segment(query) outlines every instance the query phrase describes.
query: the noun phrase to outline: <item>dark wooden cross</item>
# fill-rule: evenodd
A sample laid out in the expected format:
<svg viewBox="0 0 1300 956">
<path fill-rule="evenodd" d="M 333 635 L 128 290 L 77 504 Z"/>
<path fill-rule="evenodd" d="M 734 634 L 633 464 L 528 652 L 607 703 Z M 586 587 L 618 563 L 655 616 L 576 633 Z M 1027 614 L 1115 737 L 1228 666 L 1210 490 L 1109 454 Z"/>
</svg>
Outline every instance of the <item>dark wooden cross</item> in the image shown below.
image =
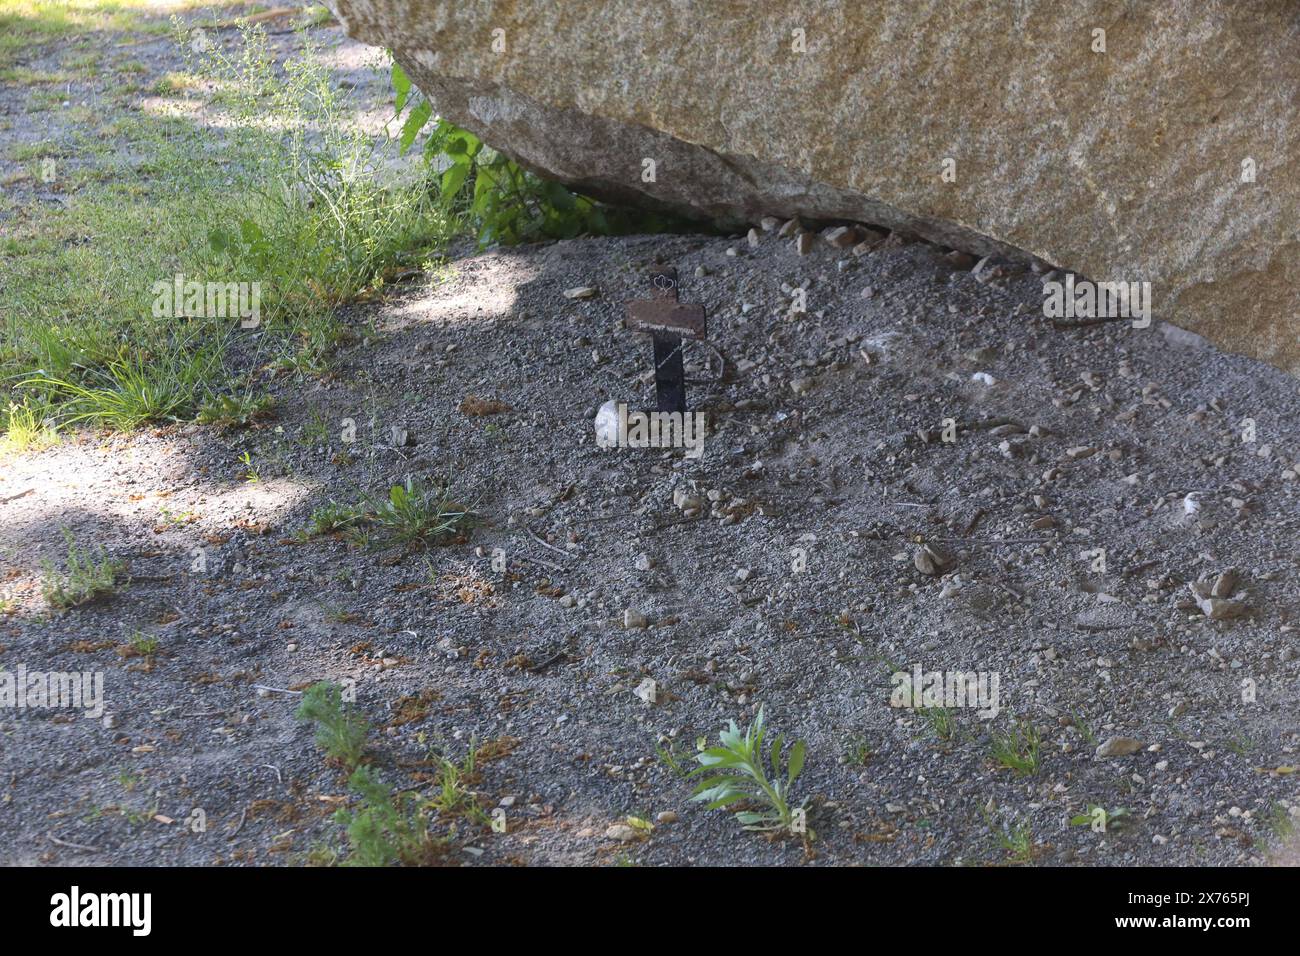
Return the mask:
<svg viewBox="0 0 1300 956">
<path fill-rule="evenodd" d="M 625 326 L 631 330 L 651 333 L 653 338 L 656 387 L 659 411 L 686 412 L 684 363 L 682 352 L 683 338 L 704 339 L 707 331 L 705 310 L 701 304 L 679 303 L 677 272 L 669 267 L 651 273 L 652 299 L 627 301 L 628 317 Z"/>
</svg>

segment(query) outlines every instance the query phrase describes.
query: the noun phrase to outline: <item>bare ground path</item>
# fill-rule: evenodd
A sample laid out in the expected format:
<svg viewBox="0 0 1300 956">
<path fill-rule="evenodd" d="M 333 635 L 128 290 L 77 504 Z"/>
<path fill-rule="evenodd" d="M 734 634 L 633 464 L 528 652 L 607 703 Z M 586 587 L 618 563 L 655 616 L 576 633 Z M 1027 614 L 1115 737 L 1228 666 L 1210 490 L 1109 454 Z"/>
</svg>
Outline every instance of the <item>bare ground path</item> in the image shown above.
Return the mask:
<svg viewBox="0 0 1300 956">
<path fill-rule="evenodd" d="M 1022 274 L 1000 289 L 950 271 L 930 246 L 898 246 L 847 263 L 826 247 L 802 259 L 776 240 L 733 258 L 729 240 L 663 237 L 565 242 L 465 258 L 433 286 L 419 280 L 373 309 L 381 339 L 353 349 L 327 382 L 281 385 L 279 419 L 249 432 L 182 426 L 127 438 L 90 436 L 7 463 L 0 486 L 8 617 L 0 627 L 6 667 L 104 671 L 109 722 L 51 711 L 3 717 L 5 801 L 0 831 L 18 859 L 124 862 L 290 862 L 341 837 L 327 816 L 344 796 L 342 775 L 324 766 L 287 693 L 317 679 L 352 680 L 375 728 L 375 763 L 395 781 L 428 782 L 427 751 L 498 741 L 476 787 L 486 808 L 507 801 L 510 833 L 460 824 L 465 862 L 793 862 L 806 851 L 742 833 L 724 813 L 701 811 L 656 748 L 688 761 L 696 739 L 764 703 L 775 726 L 810 743 L 805 779 L 818 862 L 987 862 L 1005 860 L 1004 836 L 1032 834 L 1024 858 L 1044 862 L 1233 863 L 1262 860 L 1295 806 L 1297 747 L 1295 381 L 1256 363 L 1125 326 L 1061 334 L 1035 314 L 1039 280 Z M 715 422 L 702 455 L 596 448 L 589 416 L 604 399 L 647 401 L 648 343 L 620 328 L 623 301 L 641 294 L 641 273 L 658 261 L 678 265 L 686 297 L 708 305 L 729 377 L 692 388 Z M 465 540 L 424 552 L 295 537 L 327 495 L 348 502 L 411 476 L 449 475 L 486 521 Z M 130 562 L 131 586 L 101 604 L 49 617 L 39 599 L 40 560 L 60 560 L 60 526 Z M 932 714 L 890 707 L 891 671 L 915 667 L 999 673 L 1000 716 L 953 710 L 951 729 Z M 1244 618 L 1210 622 L 1195 608 L 1189 583 L 1236 566 Z M 1018 726 L 1042 739 L 1036 770 L 1021 776 L 992 759 L 993 736 Z M 681 815 L 632 846 L 603 837 L 623 816 Z M 1129 825 L 1104 835 L 1064 822 L 1093 805 L 1130 810 Z M 917 541 L 937 543 L 954 562 L 941 578 L 913 566 Z M 1110 736 L 1136 738 L 1137 754 L 1099 759 L 1093 750 Z M 810 315 L 789 316 L 786 288 L 807 280 Z M 510 406 L 486 417 L 460 411 L 468 395 Z M 124 657 L 136 631 L 158 638 L 156 654 Z M 211 822 L 201 838 L 175 824 L 199 806 Z M 672 505 L 675 488 L 703 500 L 693 517 Z M 632 693 L 646 676 L 659 683 L 653 706 Z M 1240 418 L 1257 420 L 1257 443 L 1242 443 Z M 562 292 L 595 285 L 598 297 L 572 302 Z M 627 608 L 647 616 L 648 628 L 624 628 Z M 393 448 L 390 426 L 404 427 L 411 443 Z M 959 426 L 954 444 L 939 437 L 947 418 Z"/>
</svg>

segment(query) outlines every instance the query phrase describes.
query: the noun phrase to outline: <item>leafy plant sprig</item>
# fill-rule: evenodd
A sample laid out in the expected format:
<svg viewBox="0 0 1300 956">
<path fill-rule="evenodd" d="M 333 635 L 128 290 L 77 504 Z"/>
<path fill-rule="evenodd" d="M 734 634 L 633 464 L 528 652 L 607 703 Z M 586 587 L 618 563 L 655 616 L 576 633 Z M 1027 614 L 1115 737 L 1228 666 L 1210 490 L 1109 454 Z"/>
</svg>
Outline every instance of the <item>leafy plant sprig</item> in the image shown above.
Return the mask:
<svg viewBox="0 0 1300 956">
<path fill-rule="evenodd" d="M 752 725 L 742 733 L 734 720 L 719 735 L 721 746 L 704 749 L 694 757 L 700 765 L 690 775 L 704 775 L 704 779 L 696 786 L 692 800 L 705 803 L 707 809 L 723 809 L 742 801 L 760 805 L 762 809 L 743 809 L 736 813 L 737 819 L 749 830 L 795 832 L 796 808 L 791 806 L 789 794 L 804 765 L 806 752 L 805 741 L 799 740 L 792 745 L 782 767 L 783 735 L 778 735 L 772 743 L 766 762 L 763 753 L 766 728 L 764 711 L 761 707 Z M 772 778 L 768 777 L 764 763 L 771 763 Z"/>
<path fill-rule="evenodd" d="M 305 691 L 295 715 L 298 720 L 312 721 L 316 728 L 316 743 L 329 757 L 339 761 L 350 770 L 355 770 L 360 764 L 365 752 L 368 724 L 364 716 L 343 701 L 342 689 L 339 685 L 328 682 L 318 682 Z"/>
<path fill-rule="evenodd" d="M 392 70 L 395 109 L 398 116 L 410 105 L 399 136 L 399 150 L 405 154 L 428 125 L 429 129 L 422 148 L 427 167 L 439 177 L 439 200 L 448 216 L 464 219 L 475 229 L 481 248 L 497 243 L 508 245 L 545 239 L 571 238 L 584 234 L 680 231 L 687 228 L 684 221 L 675 217 L 621 208 L 596 201 L 528 171 L 469 132 L 435 115 L 428 99 L 418 96 L 408 76 L 395 61 Z"/>
</svg>

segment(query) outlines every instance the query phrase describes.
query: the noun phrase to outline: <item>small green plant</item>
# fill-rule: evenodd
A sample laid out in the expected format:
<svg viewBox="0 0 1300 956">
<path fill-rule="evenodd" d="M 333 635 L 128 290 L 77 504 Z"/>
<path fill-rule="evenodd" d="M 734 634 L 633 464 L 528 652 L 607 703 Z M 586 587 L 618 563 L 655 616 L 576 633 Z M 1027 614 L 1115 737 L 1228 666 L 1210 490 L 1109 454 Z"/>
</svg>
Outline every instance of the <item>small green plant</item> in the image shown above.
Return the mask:
<svg viewBox="0 0 1300 956">
<path fill-rule="evenodd" d="M 1076 729 L 1090 747 L 1096 748 L 1099 742 L 1095 734 L 1091 729 L 1088 723 L 1078 714 L 1072 713 L 1070 716 L 1071 725 Z"/>
<path fill-rule="evenodd" d="M 992 736 L 991 751 L 993 759 L 1000 765 L 1014 771 L 1017 775 L 1026 776 L 1034 774 L 1039 768 L 1041 760 L 1041 740 L 1038 732 L 1029 721 L 1020 721 L 1010 732 L 995 732 Z"/>
<path fill-rule="evenodd" d="M 802 807 L 792 808 L 789 801 L 789 793 L 804 766 L 806 747 L 801 739 L 790 747 L 784 772 L 782 768 L 783 735 L 778 735 L 771 745 L 769 760 L 764 760 L 763 747 L 766 730 L 764 713 L 761 707 L 753 724 L 742 734 L 734 720 L 718 735 L 722 746 L 704 749 L 694 756 L 700 766 L 691 771 L 691 776 L 704 775 L 704 779 L 696 786 L 692 800 L 705 803 L 707 809 L 722 809 L 744 801 L 762 808 L 737 812 L 736 816 L 746 829 L 757 830 L 794 832 L 796 809 L 802 818 Z M 764 766 L 769 761 L 773 776 L 770 780 Z"/>
<path fill-rule="evenodd" d="M 311 519 L 313 532 L 318 535 L 341 531 L 347 532 L 354 540 L 361 540 L 361 525 L 374 525 L 387 543 L 409 544 L 416 543 L 432 544 L 457 535 L 473 526 L 475 518 L 471 510 L 456 500 L 445 486 L 428 487 L 410 477 L 402 484 L 391 486 L 386 497 L 366 495 L 355 505 L 344 505 L 332 500 L 314 510 Z"/>
<path fill-rule="evenodd" d="M 1257 746 L 1254 741 L 1247 737 L 1241 736 L 1233 736 L 1222 741 L 1221 745 L 1225 750 L 1238 756 L 1244 757 L 1248 755 L 1250 751 Z"/>
<path fill-rule="evenodd" d="M 197 423 L 205 425 L 215 425 L 225 428 L 240 426 L 247 426 L 269 415 L 274 401 L 267 395 L 254 396 L 250 391 L 240 394 L 221 395 L 211 398 L 201 406 L 196 417 Z"/>
<path fill-rule="evenodd" d="M 0 410 L 0 452 L 9 451 L 17 452 L 42 449 L 56 443 L 58 439 L 55 423 L 50 416 L 50 405 L 33 400 L 33 396 L 28 396 L 20 403 L 11 401 L 7 407 Z"/>
<path fill-rule="evenodd" d="M 433 122 L 422 149 L 429 170 L 440 170 L 438 183 L 441 205 L 451 219 L 467 223 L 475 230 L 481 247 L 497 243 L 508 245 L 551 238 L 570 238 L 583 234 L 614 234 L 668 231 L 684 227 L 681 219 L 609 206 L 571 191 L 560 183 L 540 178 L 481 141 L 475 135 L 436 116 L 429 100 L 416 96 L 409 78 L 396 62 L 392 70 L 396 114 L 400 116 L 410 103 L 399 140 L 401 152 L 406 152 L 429 123 Z"/>
<path fill-rule="evenodd" d="M 390 539 L 399 543 L 428 542 L 451 536 L 470 526 L 472 519 L 471 512 L 452 498 L 445 487 L 427 487 L 408 477 L 403 484 L 392 486 L 386 499 L 368 499 L 371 520 L 379 525 Z"/>
<path fill-rule="evenodd" d="M 997 832 L 999 846 L 1006 851 L 1009 861 L 1018 865 L 1031 862 L 1034 855 L 1034 846 L 1031 826 L 1026 821 L 1007 826 Z"/>
<path fill-rule="evenodd" d="M 156 636 L 150 635 L 138 631 L 130 638 L 129 647 L 137 656 L 150 657 L 159 651 L 159 642 Z"/>
<path fill-rule="evenodd" d="M 43 596 L 49 606 L 61 610 L 84 605 L 98 598 L 116 593 L 119 588 L 118 576 L 125 570 L 125 563 L 108 558 L 101 547 L 95 556 L 77 544 L 71 532 L 65 528 L 63 533 L 68 549 L 65 572 L 60 573 L 50 561 L 42 562 L 45 572 L 42 583 Z"/>
<path fill-rule="evenodd" d="M 691 770 L 684 756 L 678 753 L 676 740 L 669 740 L 666 746 L 660 745 L 656 747 L 656 753 L 660 760 L 674 776 L 685 779 L 690 776 Z"/>
<path fill-rule="evenodd" d="M 946 741 L 953 740 L 957 730 L 957 724 L 955 715 L 951 709 L 944 707 L 943 706 L 921 708 L 920 713 L 929 723 L 932 730 L 939 739 Z"/>
<path fill-rule="evenodd" d="M 1073 816 L 1070 820 L 1071 826 L 1086 826 L 1104 832 L 1124 826 L 1131 820 L 1131 812 L 1128 808 L 1118 807 L 1108 811 L 1103 806 L 1089 804 L 1085 813 Z"/>
<path fill-rule="evenodd" d="M 246 450 L 238 457 L 239 463 L 243 465 L 246 469 L 243 476 L 243 480 L 248 483 L 258 483 L 260 480 L 260 473 L 252 461 L 250 452 Z"/>
<path fill-rule="evenodd" d="M 309 445 L 323 445 L 329 442 L 331 435 L 330 426 L 318 408 L 311 408 L 311 421 L 302 427 L 301 436 L 303 443 Z"/>
<path fill-rule="evenodd" d="M 338 685 L 328 682 L 318 682 L 306 690 L 295 715 L 298 720 L 314 721 L 316 728 L 316 743 L 329 757 L 338 761 L 350 770 L 355 769 L 360 763 L 365 751 L 368 725 L 364 717 L 342 699 L 342 690 Z"/>
<path fill-rule="evenodd" d="M 315 535 L 323 535 L 349 528 L 366 518 L 364 510 L 354 506 L 349 506 L 330 501 L 314 510 L 311 517 L 312 530 Z"/>
<path fill-rule="evenodd" d="M 358 767 L 349 778 L 349 787 L 359 796 L 359 805 L 353 808 L 339 808 L 334 821 L 346 827 L 351 851 L 344 864 L 353 866 L 424 865 L 436 862 L 445 854 L 449 839 L 434 836 L 430 831 L 431 816 L 427 804 L 411 792 L 395 792 L 367 767 Z"/>
<path fill-rule="evenodd" d="M 1292 817 L 1287 808 L 1279 803 L 1271 803 L 1268 814 L 1263 818 L 1270 832 L 1271 839 L 1267 836 L 1258 837 L 1255 842 L 1256 849 L 1266 853 L 1270 848 L 1270 843 L 1275 844 L 1274 849 L 1292 847 L 1300 851 L 1300 843 L 1297 839 L 1297 835 L 1300 831 L 1300 826 L 1297 822 L 1298 817 Z"/>
<path fill-rule="evenodd" d="M 429 802 L 430 807 L 438 813 L 450 817 L 462 817 L 480 825 L 490 825 L 491 819 L 480 805 L 474 792 L 468 788 L 477 777 L 476 760 L 477 743 L 472 740 L 467 756 L 459 763 L 445 756 L 436 757 L 438 765 L 436 777 L 437 791 Z"/>
<path fill-rule="evenodd" d="M 861 767 L 867 764 L 873 752 L 867 739 L 860 735 L 853 735 L 847 741 L 844 755 L 845 761 L 849 765 Z"/>
</svg>

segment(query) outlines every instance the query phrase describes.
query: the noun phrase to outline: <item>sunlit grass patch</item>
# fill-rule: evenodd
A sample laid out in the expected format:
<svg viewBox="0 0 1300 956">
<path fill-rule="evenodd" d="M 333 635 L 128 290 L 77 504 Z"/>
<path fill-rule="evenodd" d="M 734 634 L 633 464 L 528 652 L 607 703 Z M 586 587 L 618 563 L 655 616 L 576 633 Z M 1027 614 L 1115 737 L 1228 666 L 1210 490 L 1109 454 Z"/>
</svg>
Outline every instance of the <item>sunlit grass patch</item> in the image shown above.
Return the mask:
<svg viewBox="0 0 1300 956">
<path fill-rule="evenodd" d="M 260 31 L 246 30 L 239 41 L 200 54 L 187 47 L 187 66 L 161 81 L 182 101 L 217 104 L 223 123 L 196 125 L 189 117 L 140 114 L 115 120 L 110 132 L 129 140 L 126 150 L 90 130 L 72 147 L 40 143 L 18 148 L 35 170 L 47 158 L 76 154 L 78 165 L 65 170 L 59 158 L 60 185 L 73 202 L 18 219 L 0 242 L 0 313 L 12 319 L 0 327 L 0 382 L 17 389 L 12 400 L 35 395 L 62 424 L 82 422 L 119 428 L 192 416 L 231 376 L 223 364 L 232 340 L 244 371 L 312 375 L 326 370 L 335 349 L 354 337 L 333 313 L 336 307 L 382 285 L 386 277 L 429 260 L 443 248 L 453 229 L 421 179 L 395 183 L 381 175 L 380 144 L 351 123 L 351 104 L 305 40 L 305 51 L 277 65 Z M 248 326 L 226 313 L 185 317 L 169 305 L 160 310 L 158 290 L 179 277 L 209 285 L 259 286 L 261 314 Z"/>
</svg>

